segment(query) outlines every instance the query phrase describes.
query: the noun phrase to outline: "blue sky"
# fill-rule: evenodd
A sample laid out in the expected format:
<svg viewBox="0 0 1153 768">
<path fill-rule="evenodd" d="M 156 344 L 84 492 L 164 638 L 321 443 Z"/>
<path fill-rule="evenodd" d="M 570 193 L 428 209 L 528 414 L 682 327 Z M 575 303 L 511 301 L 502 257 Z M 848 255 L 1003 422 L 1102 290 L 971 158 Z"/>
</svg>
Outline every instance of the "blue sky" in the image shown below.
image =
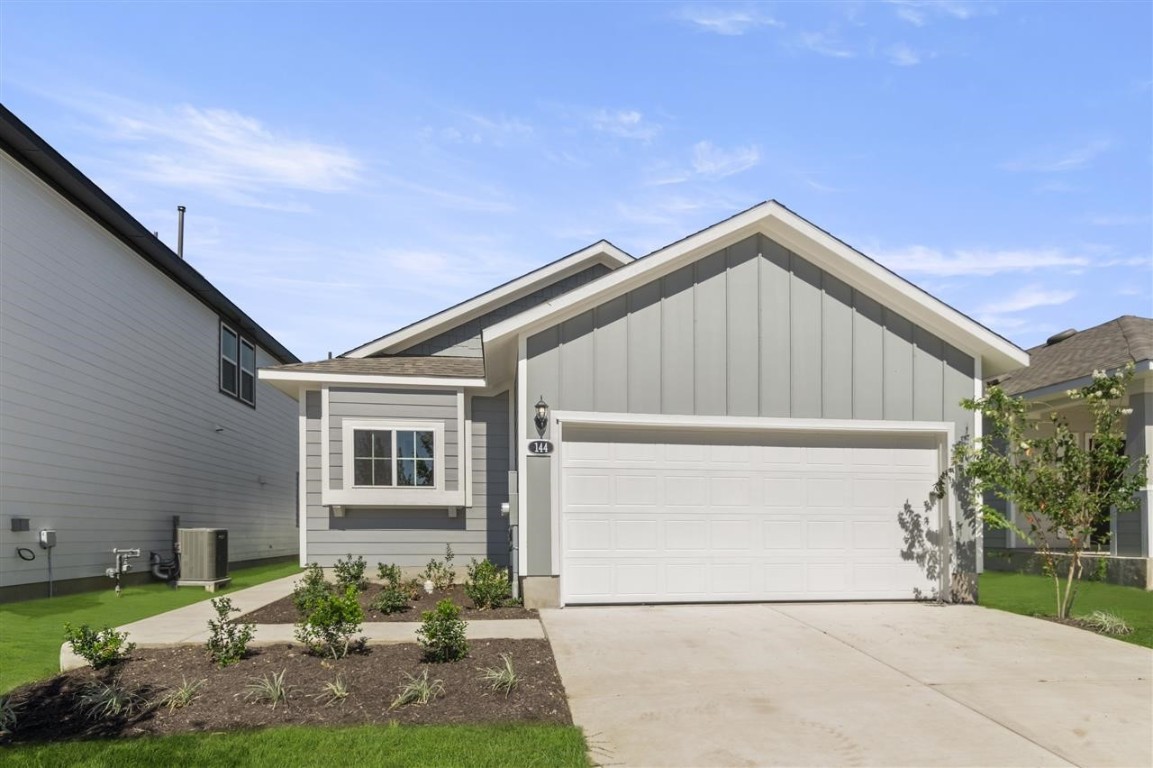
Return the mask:
<svg viewBox="0 0 1153 768">
<path fill-rule="evenodd" d="M 950 2 L 532 4 L 238 3 L 6 3 L 0 4 L 0 100 L 165 241 L 175 244 L 177 204 L 187 205 L 186 259 L 304 360 L 339 353 L 605 237 L 637 257 L 771 197 L 1024 347 L 1067 327 L 1086 328 L 1122 314 L 1153 314 L 1153 3 L 984 3 Z"/>
</svg>

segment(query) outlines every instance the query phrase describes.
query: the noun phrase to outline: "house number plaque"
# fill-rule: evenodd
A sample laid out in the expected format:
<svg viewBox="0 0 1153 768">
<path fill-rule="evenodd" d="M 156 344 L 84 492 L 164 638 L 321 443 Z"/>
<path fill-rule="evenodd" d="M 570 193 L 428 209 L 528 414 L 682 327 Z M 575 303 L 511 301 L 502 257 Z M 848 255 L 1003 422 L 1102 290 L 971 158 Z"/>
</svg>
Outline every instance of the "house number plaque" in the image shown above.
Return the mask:
<svg viewBox="0 0 1153 768">
<path fill-rule="evenodd" d="M 539 439 L 537 440 L 529 440 L 527 448 L 529 453 L 536 455 L 550 455 L 553 451 L 553 443 L 548 440 Z"/>
</svg>

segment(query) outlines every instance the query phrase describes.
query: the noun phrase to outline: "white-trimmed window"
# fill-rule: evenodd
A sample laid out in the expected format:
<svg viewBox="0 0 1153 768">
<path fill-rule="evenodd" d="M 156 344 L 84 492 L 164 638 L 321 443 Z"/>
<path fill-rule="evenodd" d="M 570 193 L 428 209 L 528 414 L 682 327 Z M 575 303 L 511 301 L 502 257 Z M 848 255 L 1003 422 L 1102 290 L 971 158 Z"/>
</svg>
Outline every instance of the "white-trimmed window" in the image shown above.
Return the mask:
<svg viewBox="0 0 1153 768">
<path fill-rule="evenodd" d="M 255 405 L 256 356 L 255 345 L 222 322 L 220 326 L 219 351 L 220 349 L 219 385 L 220 391 L 250 405 Z"/>
<path fill-rule="evenodd" d="M 346 420 L 342 427 L 344 488 L 352 490 L 444 490 L 444 427 L 442 423 L 391 422 L 379 421 L 355 421 Z"/>
</svg>

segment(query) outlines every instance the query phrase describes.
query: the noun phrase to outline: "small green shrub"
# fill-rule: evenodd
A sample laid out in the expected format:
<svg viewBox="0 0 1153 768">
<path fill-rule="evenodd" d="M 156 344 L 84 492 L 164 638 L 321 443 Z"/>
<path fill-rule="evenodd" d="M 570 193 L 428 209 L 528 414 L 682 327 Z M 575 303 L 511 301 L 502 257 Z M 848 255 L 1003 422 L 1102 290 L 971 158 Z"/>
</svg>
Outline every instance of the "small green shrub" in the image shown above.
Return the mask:
<svg viewBox="0 0 1153 768">
<path fill-rule="evenodd" d="M 217 614 L 217 619 L 208 622 L 210 636 L 207 642 L 208 656 L 221 667 L 228 666 L 243 659 L 247 653 L 247 647 L 255 633 L 255 625 L 251 622 L 238 622 L 229 618 L 229 614 L 241 611 L 233 606 L 229 597 L 222 597 L 211 600 L 211 604 Z"/>
<path fill-rule="evenodd" d="M 15 731 L 19 720 L 20 712 L 20 706 L 13 702 L 12 697 L 5 695 L 0 695 L 0 734 L 9 734 Z"/>
<path fill-rule="evenodd" d="M 420 577 L 425 581 L 431 582 L 435 590 L 442 591 L 451 587 L 455 581 L 455 572 L 452 565 L 455 556 L 450 544 L 446 546 L 446 553 L 444 561 L 439 561 L 434 558 L 430 560 Z"/>
<path fill-rule="evenodd" d="M 82 624 L 78 628 L 66 622 L 65 627 L 66 639 L 74 653 L 85 659 L 94 669 L 100 669 L 124 661 L 135 648 L 135 643 L 127 642 L 128 633 L 119 633 L 109 627 L 94 631 L 88 624 Z"/>
<path fill-rule="evenodd" d="M 1095 610 L 1080 619 L 1085 625 L 1096 631 L 1112 635 L 1126 635 L 1132 633 L 1132 626 L 1121 617 L 1108 611 L 1100 610 Z"/>
<path fill-rule="evenodd" d="M 329 594 L 317 604 L 303 623 L 296 625 L 295 637 L 313 653 L 317 655 L 330 656 L 334 659 L 344 658 L 350 651 L 363 649 L 368 638 L 353 639 L 360 630 L 365 615 L 359 603 L 357 589 L 349 584 L 343 594 Z"/>
<path fill-rule="evenodd" d="M 428 675 L 429 671 L 426 667 L 419 677 L 404 673 L 408 679 L 390 705 L 390 709 L 395 709 L 410 704 L 424 705 L 436 697 L 443 695 L 444 691 L 443 682 L 439 679 L 430 681 Z"/>
<path fill-rule="evenodd" d="M 287 706 L 293 687 L 285 683 L 286 669 L 278 674 L 272 673 L 259 678 L 253 678 L 246 687 L 245 701 L 255 701 L 269 704 L 274 711 L 278 704 L 282 703 Z"/>
<path fill-rule="evenodd" d="M 342 677 L 338 674 L 334 680 L 325 683 L 322 691 L 314 697 L 318 700 L 322 702 L 328 707 L 335 703 L 343 704 L 346 700 L 349 694 L 349 689 L 347 684 Z"/>
<path fill-rule="evenodd" d="M 117 677 L 107 681 L 96 680 L 90 683 L 84 688 L 79 698 L 79 705 L 89 720 L 101 720 L 111 718 L 131 717 L 144 712 L 149 708 L 148 699 L 136 690 L 123 685 Z"/>
<path fill-rule="evenodd" d="M 313 563 L 308 566 L 302 579 L 293 586 L 292 601 L 302 618 L 306 618 L 323 599 L 332 594 L 332 589 L 325 578 L 323 570 L 317 563 Z"/>
<path fill-rule="evenodd" d="M 497 608 L 507 604 L 511 600 L 510 583 L 507 570 L 498 567 L 487 559 L 477 562 L 474 558 L 467 568 L 468 577 L 464 587 L 465 593 L 478 609 Z"/>
<path fill-rule="evenodd" d="M 354 560 L 350 553 L 346 559 L 339 559 L 334 565 L 334 573 L 339 591 L 349 586 L 353 586 L 359 591 L 364 591 L 367 587 L 367 581 L 365 575 L 367 564 L 362 556 L 357 556 Z"/>
<path fill-rule="evenodd" d="M 386 586 L 400 587 L 402 578 L 401 568 L 395 564 L 390 564 L 378 563 L 378 577 Z"/>
<path fill-rule="evenodd" d="M 488 668 L 480 668 L 481 680 L 490 684 L 491 690 L 503 692 L 507 696 L 514 687 L 520 683 L 520 678 L 516 673 L 513 667 L 511 654 L 501 653 L 500 657 L 503 663 L 498 667 Z"/>
<path fill-rule="evenodd" d="M 411 597 L 409 592 L 399 587 L 389 585 L 384 587 L 373 602 L 372 607 L 383 614 L 388 615 L 408 610 L 410 606 Z"/>
<path fill-rule="evenodd" d="M 188 706 L 196 697 L 200 688 L 205 684 L 205 678 L 198 681 L 189 681 L 182 676 L 182 684 L 165 694 L 159 701 L 159 705 L 167 708 L 170 712 Z"/>
<path fill-rule="evenodd" d="M 418 641 L 424 652 L 424 660 L 434 662 L 452 662 L 464 658 L 468 652 L 466 637 L 467 622 L 460 618 L 460 609 L 448 599 L 438 601 L 435 610 L 423 612 L 422 625 L 417 631 Z"/>
</svg>

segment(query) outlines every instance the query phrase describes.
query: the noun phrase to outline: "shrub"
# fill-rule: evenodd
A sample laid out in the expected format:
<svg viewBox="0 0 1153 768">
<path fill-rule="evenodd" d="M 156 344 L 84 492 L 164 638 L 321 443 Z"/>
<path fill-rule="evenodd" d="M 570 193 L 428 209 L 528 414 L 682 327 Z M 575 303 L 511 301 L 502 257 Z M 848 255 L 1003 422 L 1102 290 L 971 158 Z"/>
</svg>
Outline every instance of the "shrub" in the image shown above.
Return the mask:
<svg viewBox="0 0 1153 768">
<path fill-rule="evenodd" d="M 90 720 L 99 720 L 110 718 L 130 717 L 143 712 L 149 708 L 148 700 L 137 691 L 122 684 L 117 677 L 109 681 L 93 681 L 84 688 L 79 698 L 80 706 Z"/>
<path fill-rule="evenodd" d="M 247 701 L 255 701 L 269 704 L 274 711 L 278 704 L 283 703 L 287 706 L 293 687 L 285 683 L 286 669 L 279 674 L 271 673 L 260 678 L 253 678 L 251 682 L 245 686 L 247 692 L 243 698 Z"/>
<path fill-rule="evenodd" d="M 332 589 L 325 579 L 323 571 L 317 563 L 312 563 L 307 569 L 302 579 L 293 586 L 292 601 L 302 618 L 307 618 L 318 604 L 332 593 Z"/>
<path fill-rule="evenodd" d="M 159 705 L 165 707 L 170 711 L 188 706 L 196 697 L 199 690 L 207 680 L 203 679 L 196 681 L 189 681 L 182 676 L 182 684 L 164 695 L 159 701 Z"/>
<path fill-rule="evenodd" d="M 424 652 L 424 660 L 434 662 L 451 662 L 464 658 L 468 652 L 466 637 L 467 622 L 460 618 L 460 609 L 449 600 L 445 599 L 438 602 L 434 611 L 424 611 L 422 625 L 417 631 L 418 641 Z"/>
<path fill-rule="evenodd" d="M 476 607 L 480 609 L 501 607 L 510 601 L 510 584 L 507 570 L 497 566 L 486 559 L 478 562 L 474 558 L 467 568 L 468 578 L 464 587 L 466 594 Z"/>
<path fill-rule="evenodd" d="M 124 661 L 135 648 L 135 643 L 127 642 L 128 633 L 119 633 L 109 627 L 94 631 L 88 624 L 82 624 L 78 628 L 66 622 L 65 627 L 66 638 L 73 652 L 85 659 L 96 670 Z"/>
<path fill-rule="evenodd" d="M 455 574 L 452 565 L 455 556 L 450 544 L 446 546 L 446 552 L 444 561 L 439 561 L 435 558 L 431 559 L 421 575 L 421 579 L 432 583 L 435 590 L 446 590 L 455 583 Z"/>
<path fill-rule="evenodd" d="M 401 585 L 402 575 L 400 567 L 395 564 L 390 564 L 378 563 L 378 578 L 387 586 L 399 587 Z"/>
<path fill-rule="evenodd" d="M 501 653 L 500 657 L 502 661 L 501 666 L 492 668 L 480 668 L 481 680 L 490 684 L 491 689 L 495 691 L 501 691 L 507 696 L 514 686 L 519 684 L 520 678 L 514 671 L 511 654 Z"/>
<path fill-rule="evenodd" d="M 397 586 L 386 585 L 372 604 L 374 609 L 386 615 L 401 612 L 409 609 L 411 598 L 409 592 Z"/>
<path fill-rule="evenodd" d="M 210 601 L 217 614 L 217 619 L 208 621 L 210 636 L 207 642 L 208 655 L 214 662 L 223 667 L 233 664 L 244 658 L 247 652 L 248 643 L 252 640 L 255 632 L 255 625 L 251 622 L 237 622 L 229 618 L 229 614 L 241 610 L 232 606 L 230 598 L 222 597 Z"/>
<path fill-rule="evenodd" d="M 365 576 L 367 564 L 363 557 L 357 556 L 354 560 L 350 553 L 346 559 L 338 559 L 334 566 L 334 572 L 338 588 L 342 589 L 352 585 L 359 591 L 364 591 L 368 585 Z"/>
<path fill-rule="evenodd" d="M 1108 611 L 1096 610 L 1081 618 L 1082 622 L 1095 631 L 1113 635 L 1123 635 L 1130 634 L 1134 629 L 1121 617 Z"/>
<path fill-rule="evenodd" d="M 16 729 L 20 714 L 20 706 L 14 703 L 10 696 L 0 695 L 0 734 L 13 733 Z"/>
<path fill-rule="evenodd" d="M 353 649 L 362 649 L 367 641 L 364 637 L 354 641 L 353 636 L 360 631 L 364 616 L 357 597 L 358 593 L 354 586 L 348 585 L 342 595 L 330 593 L 318 603 L 304 622 L 297 625 L 295 637 L 314 654 L 328 656 L 337 659 L 345 657 Z"/>
<path fill-rule="evenodd" d="M 349 695 L 349 689 L 347 684 L 342 677 L 338 674 L 334 680 L 325 683 L 322 691 L 314 697 L 319 701 L 322 701 L 326 706 L 330 706 L 335 703 L 339 703 L 343 704 Z"/>
<path fill-rule="evenodd" d="M 430 681 L 428 677 L 428 669 L 426 668 L 419 677 L 405 673 L 408 680 L 391 704 L 389 709 L 394 709 L 409 704 L 415 704 L 424 705 L 433 699 L 444 694 L 443 682 L 439 679 Z"/>
</svg>

